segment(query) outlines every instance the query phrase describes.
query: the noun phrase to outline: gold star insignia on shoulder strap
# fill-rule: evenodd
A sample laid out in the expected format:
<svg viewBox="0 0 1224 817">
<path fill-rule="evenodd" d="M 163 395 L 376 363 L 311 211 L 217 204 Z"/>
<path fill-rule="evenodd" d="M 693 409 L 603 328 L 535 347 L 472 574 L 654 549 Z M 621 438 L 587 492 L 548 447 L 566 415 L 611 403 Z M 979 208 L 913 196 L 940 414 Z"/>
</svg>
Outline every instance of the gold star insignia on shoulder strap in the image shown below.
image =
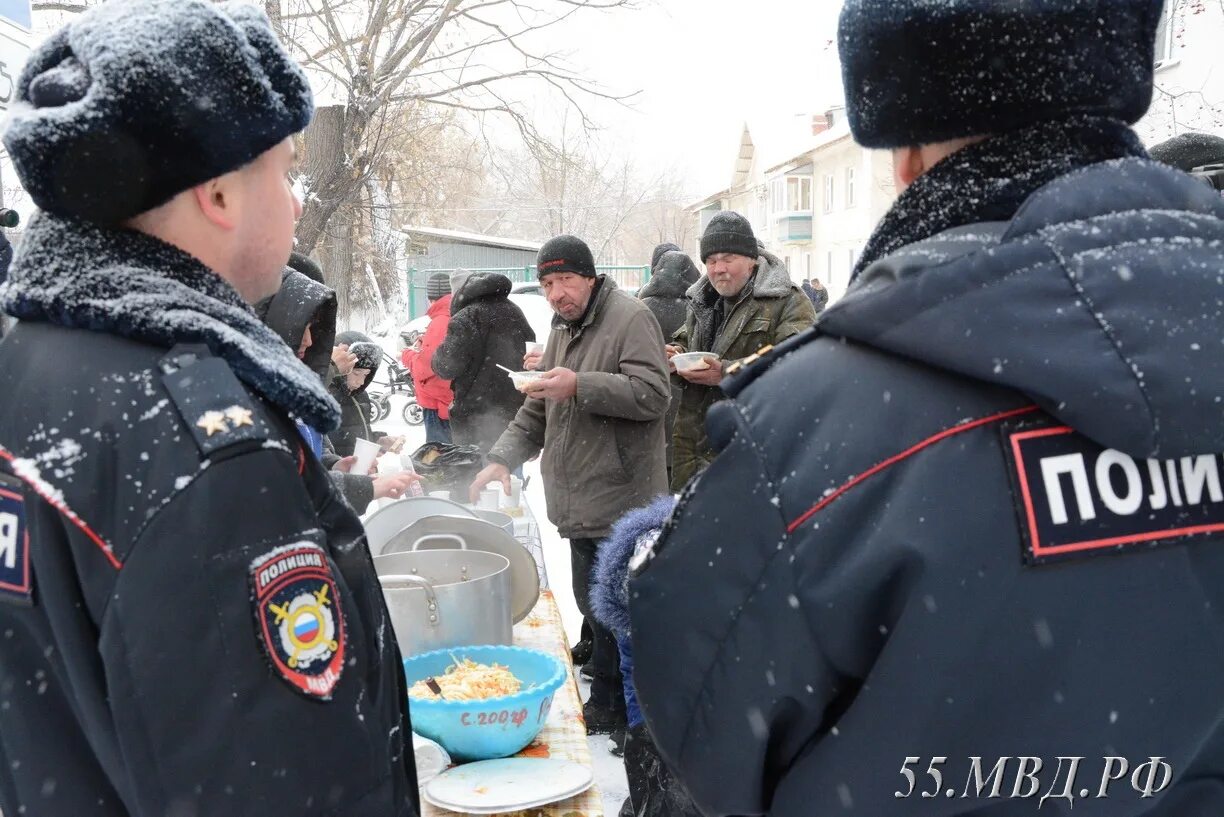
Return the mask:
<svg viewBox="0 0 1224 817">
<path fill-rule="evenodd" d="M 207 436 L 210 437 L 217 433 L 224 433 L 229 430 L 226 420 L 226 415 L 218 411 L 208 411 L 197 421 L 196 425 L 207 433 Z"/>
<path fill-rule="evenodd" d="M 235 405 L 225 411 L 225 415 L 235 429 L 244 426 L 253 426 L 253 412 L 249 409 Z"/>
<path fill-rule="evenodd" d="M 728 368 L 726 374 L 731 375 L 736 374 L 745 367 L 754 364 L 774 349 L 772 344 L 763 347 L 753 354 L 734 363 Z"/>
</svg>

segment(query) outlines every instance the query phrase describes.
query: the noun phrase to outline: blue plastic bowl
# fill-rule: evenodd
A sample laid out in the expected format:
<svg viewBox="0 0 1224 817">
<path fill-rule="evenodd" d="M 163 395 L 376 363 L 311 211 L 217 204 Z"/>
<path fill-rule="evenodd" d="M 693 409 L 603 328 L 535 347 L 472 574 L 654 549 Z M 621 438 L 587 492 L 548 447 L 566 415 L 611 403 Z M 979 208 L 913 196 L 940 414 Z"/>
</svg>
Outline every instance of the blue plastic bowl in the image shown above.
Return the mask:
<svg viewBox="0 0 1224 817">
<path fill-rule="evenodd" d="M 410 711 L 413 731 L 440 744 L 455 760 L 468 761 L 500 758 L 514 755 L 530 744 L 545 724 L 554 695 L 566 680 L 568 670 L 560 660 L 543 652 L 511 646 L 475 646 L 438 650 L 414 656 L 403 661 L 408 687 L 425 678 L 442 675 L 455 659 L 468 659 L 481 664 L 499 664 L 507 667 L 522 683 L 522 691 L 514 695 L 475 701 L 426 700 L 409 698 Z"/>
</svg>

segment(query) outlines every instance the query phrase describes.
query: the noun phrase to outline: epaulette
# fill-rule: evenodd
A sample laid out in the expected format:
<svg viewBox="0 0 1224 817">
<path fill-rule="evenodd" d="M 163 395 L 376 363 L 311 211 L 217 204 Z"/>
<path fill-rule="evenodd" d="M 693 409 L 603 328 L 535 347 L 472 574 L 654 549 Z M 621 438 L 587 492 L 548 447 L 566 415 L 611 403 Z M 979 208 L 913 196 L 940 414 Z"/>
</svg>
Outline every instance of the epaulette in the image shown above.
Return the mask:
<svg viewBox="0 0 1224 817">
<path fill-rule="evenodd" d="M 210 459 L 223 450 L 242 444 L 262 443 L 269 438 L 269 430 L 242 384 L 224 360 L 214 356 L 205 346 L 180 344 L 159 361 L 162 381 L 184 424 L 193 436 L 203 458 Z"/>
<path fill-rule="evenodd" d="M 729 365 L 726 370 L 726 376 L 720 385 L 721 390 L 729 397 L 735 397 L 746 387 L 771 368 L 773 364 L 792 351 L 810 342 L 820 334 L 814 329 L 809 329 L 777 345 L 767 345 L 756 352 Z"/>
</svg>

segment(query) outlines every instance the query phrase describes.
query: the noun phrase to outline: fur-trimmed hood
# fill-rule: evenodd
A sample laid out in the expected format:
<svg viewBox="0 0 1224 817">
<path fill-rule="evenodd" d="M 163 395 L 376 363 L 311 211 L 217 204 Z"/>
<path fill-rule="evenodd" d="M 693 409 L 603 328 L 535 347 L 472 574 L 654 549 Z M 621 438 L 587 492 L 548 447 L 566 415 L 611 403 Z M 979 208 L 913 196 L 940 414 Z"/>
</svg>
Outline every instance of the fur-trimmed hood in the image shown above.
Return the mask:
<svg viewBox="0 0 1224 817">
<path fill-rule="evenodd" d="M 782 261 L 770 253 L 763 252 L 759 255 L 756 272 L 749 282 L 750 292 L 740 293 L 742 298 L 746 293 L 756 298 L 786 298 L 796 286 L 792 281 L 789 272 Z M 687 290 L 686 295 L 695 306 L 708 308 L 713 306 L 720 297 L 710 281 L 708 275 L 703 276 Z"/>
<path fill-rule="evenodd" d="M 611 535 L 600 545 L 591 588 L 591 606 L 596 619 L 610 629 L 617 638 L 623 640 L 629 636 L 630 626 L 628 594 L 629 565 L 639 542 L 652 535 L 658 536 L 676 504 L 673 496 L 661 496 L 648 505 L 629 512 L 614 524 Z"/>
</svg>

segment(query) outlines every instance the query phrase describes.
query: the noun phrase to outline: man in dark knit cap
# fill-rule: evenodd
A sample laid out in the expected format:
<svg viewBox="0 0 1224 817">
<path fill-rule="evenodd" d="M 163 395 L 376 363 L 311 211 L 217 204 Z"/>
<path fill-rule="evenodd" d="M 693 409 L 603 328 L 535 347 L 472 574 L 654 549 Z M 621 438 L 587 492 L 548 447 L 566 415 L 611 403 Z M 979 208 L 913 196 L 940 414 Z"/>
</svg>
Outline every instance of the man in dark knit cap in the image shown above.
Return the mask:
<svg viewBox="0 0 1224 817">
<path fill-rule="evenodd" d="M 1150 153 L 1151 158 L 1186 172 L 1190 172 L 1201 167 L 1224 164 L 1224 139 L 1216 135 L 1190 132 L 1178 135 L 1151 148 Z"/>
<path fill-rule="evenodd" d="M 1150 103 L 1160 0 L 847 0 L 838 35 L 850 127 L 860 145 L 892 151 L 900 196 L 871 237 L 846 296 L 823 313 L 816 329 L 784 343 L 757 363 L 734 367 L 706 424 L 717 458 L 687 491 L 656 544 L 642 548 L 629 589 L 637 694 L 658 747 L 705 815 L 1007 817 L 1044 811 L 1088 817 L 1182 817 L 1224 814 L 1224 465 L 1224 355 L 1218 355 L 1224 287 L 1224 201 L 1206 186 L 1148 158 L 1131 126 Z"/>
<path fill-rule="evenodd" d="M 296 420 L 324 432 L 337 426 L 340 411 L 320 380 L 249 306 L 278 292 L 301 207 L 290 185 L 295 135 L 308 125 L 314 108 L 307 78 L 277 42 L 264 12 L 252 5 L 184 0 L 112 0 L 81 15 L 33 51 L 15 86 L 16 101 L 3 139 L 23 185 L 38 207 L 0 297 L 0 307 L 20 320 L 0 348 L 0 627 L 7 634 L 0 655 L 0 807 L 6 815 L 416 815 L 416 784 L 402 664 L 360 523 L 294 425 Z"/>
<path fill-rule="evenodd" d="M 667 491 L 664 430 L 670 390 L 660 326 L 647 306 L 617 289 L 614 279 L 598 273 L 589 247 L 577 237 L 565 235 L 548 240 L 538 254 L 537 273 L 555 317 L 542 359 L 536 368 L 545 374 L 527 385 L 527 400 L 487 456 L 491 464 L 479 474 L 472 487 L 472 500 L 485 485 L 499 480 L 508 494 L 510 472 L 540 453 L 548 516 L 571 546 L 573 588 L 578 607 L 592 625 L 594 648 L 589 665 L 593 675 L 590 700 L 583 709 L 589 733 L 610 733 L 627 725 L 616 639 L 590 616 L 589 579 L 600 541 L 608 535 L 617 518 Z"/>
<path fill-rule="evenodd" d="M 816 314 L 811 301 L 792 280 L 783 262 L 761 249 L 748 220 L 736 212 L 719 212 L 710 220 L 700 242 L 702 261 L 708 272 L 687 290 L 688 307 L 685 325 L 673 336 L 666 351 L 669 358 L 684 352 L 710 352 L 713 356 L 698 369 L 677 369 L 677 373 L 685 382 L 673 434 L 673 464 L 670 487 L 678 493 L 713 457 L 705 429 L 705 416 L 711 405 L 725 397 L 719 386 L 727 367 L 737 360 L 760 353 L 813 326 Z"/>
<path fill-rule="evenodd" d="M 1224 138 L 1210 134 L 1192 132 L 1181 134 L 1155 146 L 1150 151 L 1151 158 L 1193 175 L 1209 184 L 1214 189 L 1224 191 Z"/>
</svg>

